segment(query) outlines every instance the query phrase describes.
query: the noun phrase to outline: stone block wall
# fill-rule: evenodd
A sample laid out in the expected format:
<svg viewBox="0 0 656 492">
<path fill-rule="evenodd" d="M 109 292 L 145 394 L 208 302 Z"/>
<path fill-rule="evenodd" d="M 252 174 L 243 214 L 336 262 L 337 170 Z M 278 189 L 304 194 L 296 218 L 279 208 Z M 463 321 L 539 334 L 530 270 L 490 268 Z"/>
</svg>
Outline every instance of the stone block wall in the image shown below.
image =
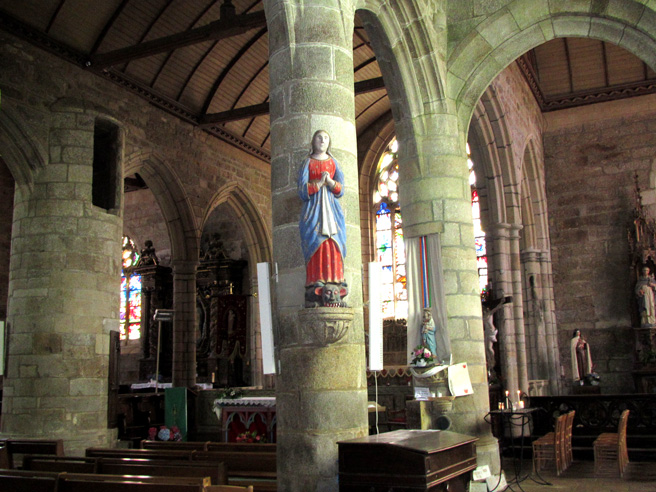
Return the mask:
<svg viewBox="0 0 656 492">
<path fill-rule="evenodd" d="M 11 237 L 14 193 L 14 179 L 0 156 L 0 209 L 4 211 L 0 216 L 0 320 L 5 320 L 6 316 L 7 294 L 9 278 L 9 264 Z"/>
<path fill-rule="evenodd" d="M 606 393 L 632 391 L 631 372 L 633 365 L 633 335 L 631 327 L 634 282 L 631 277 L 627 233 L 631 222 L 634 199 L 634 175 L 638 175 L 640 186 L 648 198 L 654 194 L 654 169 L 656 165 L 656 124 L 654 120 L 656 96 L 642 97 L 555 112 L 546 114 L 547 130 L 544 136 L 545 159 L 556 307 L 562 361 L 567 382 L 571 377 L 569 342 L 574 329 L 579 329 L 590 344 L 593 360 L 602 379 L 602 389 Z"/>
</svg>

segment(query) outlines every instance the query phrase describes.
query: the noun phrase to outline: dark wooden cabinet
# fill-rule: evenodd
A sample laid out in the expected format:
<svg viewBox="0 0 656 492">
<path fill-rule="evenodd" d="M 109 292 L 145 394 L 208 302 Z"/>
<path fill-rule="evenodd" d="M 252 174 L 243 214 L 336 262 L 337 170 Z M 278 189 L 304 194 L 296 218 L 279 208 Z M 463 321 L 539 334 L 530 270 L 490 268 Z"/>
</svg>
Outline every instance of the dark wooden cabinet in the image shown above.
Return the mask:
<svg viewBox="0 0 656 492">
<path fill-rule="evenodd" d="M 476 457 L 475 444 L 477 438 L 448 431 L 426 430 L 399 430 L 391 432 L 339 442 L 339 492 L 359 491 L 380 492 L 422 491 L 438 492 L 445 491 L 453 492 L 466 491 L 472 470 L 476 469 Z"/>
</svg>

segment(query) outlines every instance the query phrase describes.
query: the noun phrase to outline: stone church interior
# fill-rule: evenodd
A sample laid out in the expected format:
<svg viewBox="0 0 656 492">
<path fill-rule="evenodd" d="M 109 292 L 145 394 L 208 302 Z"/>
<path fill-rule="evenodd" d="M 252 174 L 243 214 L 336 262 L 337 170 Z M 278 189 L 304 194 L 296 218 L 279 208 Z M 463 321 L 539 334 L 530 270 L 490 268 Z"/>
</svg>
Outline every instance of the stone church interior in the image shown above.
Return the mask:
<svg viewBox="0 0 656 492">
<path fill-rule="evenodd" d="M 519 446 L 534 472 L 568 476 L 583 461 L 595 477 L 608 471 L 625 481 L 635 463 L 656 461 L 656 5 L 644 1 L 327 0 L 0 0 L 0 239 L 0 480 L 18 487 L 37 476 L 64 491 L 102 479 L 92 476 L 166 475 L 134 486 L 208 491 L 227 483 L 255 491 L 406 490 L 490 490 L 513 475 L 507 464 Z M 207 453 L 194 465 L 156 462 L 173 453 Z M 152 459 L 146 474 L 112 460 Z M 441 473 L 410 473 L 419 454 Z M 191 467 L 213 481 L 176 482 Z"/>
</svg>

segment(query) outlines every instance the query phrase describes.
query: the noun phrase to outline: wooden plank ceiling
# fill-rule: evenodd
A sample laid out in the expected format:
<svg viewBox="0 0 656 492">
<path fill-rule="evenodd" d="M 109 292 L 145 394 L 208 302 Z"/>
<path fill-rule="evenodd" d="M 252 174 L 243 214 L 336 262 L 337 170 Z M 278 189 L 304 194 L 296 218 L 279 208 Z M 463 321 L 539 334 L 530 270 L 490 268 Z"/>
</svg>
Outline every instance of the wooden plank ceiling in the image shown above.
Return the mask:
<svg viewBox="0 0 656 492">
<path fill-rule="evenodd" d="M 120 85 L 181 118 L 265 160 L 270 160 L 269 106 L 268 35 L 261 0 L 19 0 L 0 0 L 0 27 Z M 655 74 L 638 59 L 613 45 L 586 39 L 558 39 L 541 45 L 517 60 L 544 111 L 594 102 L 605 97 L 625 97 L 647 93 L 653 85 Z M 379 68 L 366 32 L 357 18 L 353 37 L 356 123 L 358 136 L 379 119 L 390 117 L 390 106 Z"/>
</svg>

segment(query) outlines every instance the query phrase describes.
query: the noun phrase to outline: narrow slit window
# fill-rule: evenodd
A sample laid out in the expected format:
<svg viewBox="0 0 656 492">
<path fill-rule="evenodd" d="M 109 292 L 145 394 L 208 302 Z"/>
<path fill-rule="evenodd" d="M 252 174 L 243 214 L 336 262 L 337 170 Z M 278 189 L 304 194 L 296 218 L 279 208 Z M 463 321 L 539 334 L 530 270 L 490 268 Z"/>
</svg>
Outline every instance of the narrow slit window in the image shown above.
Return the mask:
<svg viewBox="0 0 656 492">
<path fill-rule="evenodd" d="M 119 130 L 118 126 L 109 121 L 97 117 L 94 127 L 93 169 L 92 184 L 92 204 L 107 210 L 119 208 L 119 167 L 120 145 Z"/>
</svg>

